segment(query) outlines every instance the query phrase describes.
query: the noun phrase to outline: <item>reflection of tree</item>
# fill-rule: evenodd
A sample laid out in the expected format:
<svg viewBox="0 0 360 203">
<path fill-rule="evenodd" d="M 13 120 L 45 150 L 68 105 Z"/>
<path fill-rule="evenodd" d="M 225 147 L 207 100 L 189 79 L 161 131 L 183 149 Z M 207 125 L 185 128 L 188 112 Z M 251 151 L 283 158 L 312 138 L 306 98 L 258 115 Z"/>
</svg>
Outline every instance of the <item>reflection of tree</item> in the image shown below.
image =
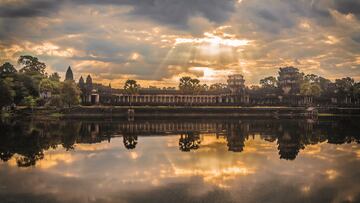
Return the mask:
<svg viewBox="0 0 360 203">
<path fill-rule="evenodd" d="M 295 159 L 298 154 L 300 150 L 300 149 L 304 149 L 304 145 L 301 142 L 299 134 L 294 133 L 292 134 L 288 133 L 290 132 L 285 131 L 283 134 L 278 137 L 278 147 L 280 158 L 280 159 L 293 160 Z"/>
<path fill-rule="evenodd" d="M 195 150 L 199 148 L 200 146 L 201 141 L 200 138 L 200 134 L 197 132 L 189 132 L 185 134 L 181 134 L 179 141 L 179 149 L 182 151 L 187 152 L 191 150 Z"/>
<path fill-rule="evenodd" d="M 19 167 L 27 167 L 35 165 L 37 161 L 44 158 L 44 151 L 51 148 L 55 148 L 60 144 L 70 147 L 73 145 L 67 140 L 74 140 L 70 136 L 74 136 L 76 133 L 75 129 L 71 127 L 76 125 L 72 122 L 46 121 L 29 122 L 27 121 L 15 121 L 13 122 L 0 124 L 0 158 L 4 161 L 8 161 L 15 154 L 17 154 L 16 158 L 16 162 Z"/>
<path fill-rule="evenodd" d="M 228 151 L 237 152 L 242 152 L 244 148 L 245 144 L 245 137 L 243 132 L 242 131 L 240 124 L 231 124 L 228 126 L 228 130 L 227 141 Z"/>
<path fill-rule="evenodd" d="M 67 150 L 72 150 L 74 149 L 74 145 L 76 142 L 77 137 L 78 137 L 81 126 L 79 122 L 65 122 L 64 125 L 61 138 L 62 144 L 63 147 Z"/>
<path fill-rule="evenodd" d="M 101 121 L 55 120 L 17 120 L 7 119 L 0 121 L 0 159 L 3 161 L 9 161 L 15 155 L 18 166 L 25 167 L 35 165 L 38 160 L 44 158 L 45 151 L 51 148 L 55 148 L 60 145 L 67 149 L 73 149 L 74 143 L 98 143 L 109 139 L 114 135 L 122 133 L 125 134 L 123 137 L 124 146 L 128 149 L 134 149 L 138 141 L 138 133 L 152 134 L 158 132 L 153 129 L 155 128 L 135 127 L 141 125 L 143 121 L 138 121 L 129 125 L 128 121 L 108 122 Z M 308 120 L 244 120 L 240 122 L 237 120 L 228 120 L 216 121 L 216 126 L 212 120 L 208 120 L 210 128 L 204 130 L 215 130 L 220 136 L 226 133 L 227 145 L 229 151 L 240 152 L 245 148 L 244 142 L 249 135 L 259 134 L 262 140 L 271 142 L 277 140 L 280 158 L 291 160 L 295 159 L 301 149 L 310 144 L 316 144 L 327 141 L 332 144 L 340 144 L 360 141 L 360 127 L 358 124 L 359 119 L 353 118 L 349 119 L 344 118 L 334 120 L 326 119 L 314 121 Z M 201 141 L 199 132 L 193 131 L 181 135 L 179 139 L 179 149 L 182 151 L 189 151 L 198 149 Z M 158 122 L 160 121 L 148 121 L 147 119 L 146 123 Z M 168 121 L 161 121 L 166 125 Z"/>
<path fill-rule="evenodd" d="M 138 140 L 137 135 L 124 135 L 123 138 L 123 142 L 125 147 L 130 150 L 131 149 L 135 149 L 138 141 L 136 140 Z"/>
<path fill-rule="evenodd" d="M 18 166 L 21 167 L 27 167 L 32 166 L 36 164 L 36 161 L 40 160 L 44 158 L 44 154 L 43 151 L 38 151 L 33 153 L 27 154 L 18 158 L 17 159 L 16 161 Z"/>
<path fill-rule="evenodd" d="M 5 162 L 6 162 L 11 159 L 14 154 L 9 151 L 4 151 L 0 149 L 1 153 L 0 151 L 0 159 Z"/>
</svg>

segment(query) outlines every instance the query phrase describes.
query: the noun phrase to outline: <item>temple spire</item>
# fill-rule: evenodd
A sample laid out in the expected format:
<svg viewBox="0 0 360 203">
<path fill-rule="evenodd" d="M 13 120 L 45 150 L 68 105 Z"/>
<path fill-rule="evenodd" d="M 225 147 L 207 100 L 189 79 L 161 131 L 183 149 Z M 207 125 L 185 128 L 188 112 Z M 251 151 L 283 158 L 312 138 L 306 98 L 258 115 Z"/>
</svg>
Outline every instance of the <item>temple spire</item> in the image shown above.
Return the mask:
<svg viewBox="0 0 360 203">
<path fill-rule="evenodd" d="M 66 72 L 65 79 L 65 81 L 74 81 L 73 73 L 71 67 L 69 66 Z"/>
</svg>

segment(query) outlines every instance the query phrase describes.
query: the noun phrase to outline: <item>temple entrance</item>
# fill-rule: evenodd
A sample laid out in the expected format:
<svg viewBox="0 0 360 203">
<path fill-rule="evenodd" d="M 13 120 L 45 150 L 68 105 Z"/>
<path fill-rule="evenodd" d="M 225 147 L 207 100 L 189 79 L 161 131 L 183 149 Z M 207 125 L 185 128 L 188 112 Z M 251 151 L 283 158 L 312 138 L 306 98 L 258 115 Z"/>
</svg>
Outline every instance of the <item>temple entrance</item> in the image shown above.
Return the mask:
<svg viewBox="0 0 360 203">
<path fill-rule="evenodd" d="M 98 104 L 99 102 L 99 94 L 92 94 L 90 98 L 91 105 L 92 104 Z"/>
</svg>

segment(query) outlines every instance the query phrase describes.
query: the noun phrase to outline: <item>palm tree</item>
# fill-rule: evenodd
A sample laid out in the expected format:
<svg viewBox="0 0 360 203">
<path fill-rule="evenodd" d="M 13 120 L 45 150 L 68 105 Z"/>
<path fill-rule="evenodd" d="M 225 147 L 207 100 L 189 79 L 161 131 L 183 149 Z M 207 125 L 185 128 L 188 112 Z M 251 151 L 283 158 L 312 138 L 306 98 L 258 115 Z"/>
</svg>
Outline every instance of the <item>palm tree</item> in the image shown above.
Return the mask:
<svg viewBox="0 0 360 203">
<path fill-rule="evenodd" d="M 130 107 L 132 103 L 132 101 L 133 95 L 138 93 L 139 89 L 140 89 L 140 85 L 139 84 L 138 85 L 136 80 L 127 80 L 124 85 L 124 88 L 127 93 L 131 95 L 130 100 Z"/>
</svg>

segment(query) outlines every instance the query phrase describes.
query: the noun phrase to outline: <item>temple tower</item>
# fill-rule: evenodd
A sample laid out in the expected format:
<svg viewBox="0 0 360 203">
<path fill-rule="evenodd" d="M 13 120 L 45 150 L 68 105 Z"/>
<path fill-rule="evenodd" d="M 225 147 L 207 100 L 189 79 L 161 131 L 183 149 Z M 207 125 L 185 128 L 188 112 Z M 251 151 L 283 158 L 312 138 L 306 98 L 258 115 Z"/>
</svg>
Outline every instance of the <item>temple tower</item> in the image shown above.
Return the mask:
<svg viewBox="0 0 360 203">
<path fill-rule="evenodd" d="M 66 72 L 65 79 L 65 81 L 74 81 L 73 73 L 71 67 L 69 66 Z"/>
<path fill-rule="evenodd" d="M 79 80 L 78 84 L 81 89 L 84 88 L 84 84 L 85 85 L 83 77 L 81 76 Z"/>
<path fill-rule="evenodd" d="M 244 92 L 245 88 L 245 84 L 244 83 L 245 81 L 243 75 L 239 74 L 235 74 L 233 75 L 229 75 L 227 80 L 228 86 L 230 90 L 233 95 L 238 95 Z"/>
</svg>

